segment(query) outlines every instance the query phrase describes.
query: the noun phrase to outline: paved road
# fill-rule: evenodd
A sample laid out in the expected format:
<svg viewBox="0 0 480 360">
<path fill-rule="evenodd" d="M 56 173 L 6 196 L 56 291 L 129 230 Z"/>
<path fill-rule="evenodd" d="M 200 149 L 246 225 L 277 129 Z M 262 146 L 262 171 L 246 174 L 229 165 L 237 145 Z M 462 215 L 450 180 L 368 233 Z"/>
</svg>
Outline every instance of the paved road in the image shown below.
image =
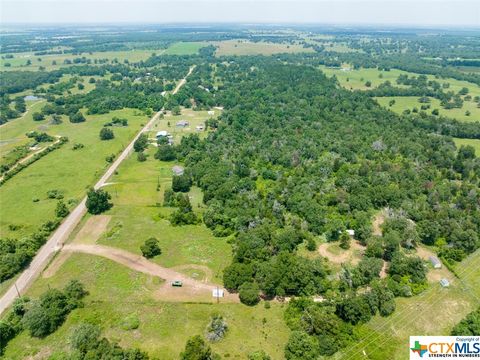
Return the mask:
<svg viewBox="0 0 480 360">
<path fill-rule="evenodd" d="M 67 217 L 48 240 L 40 249 L 28 267 L 22 273 L 17 280 L 7 291 L 0 300 L 0 314 L 10 306 L 18 295 L 17 291 L 23 294 L 44 269 L 55 253 L 56 251 L 60 250 L 69 235 L 80 221 L 86 212 L 86 196 Z M 95 185 L 95 189 L 102 187 L 116 170 L 124 159 L 126 159 L 133 149 L 134 143 L 142 133 L 149 131 L 154 122 L 158 119 L 163 109 L 155 114 L 141 130 L 112 164 L 105 173 Z M 194 66 L 192 66 L 184 79 L 182 79 L 173 92 L 174 95 L 186 82 L 186 78 L 192 73 Z"/>
</svg>

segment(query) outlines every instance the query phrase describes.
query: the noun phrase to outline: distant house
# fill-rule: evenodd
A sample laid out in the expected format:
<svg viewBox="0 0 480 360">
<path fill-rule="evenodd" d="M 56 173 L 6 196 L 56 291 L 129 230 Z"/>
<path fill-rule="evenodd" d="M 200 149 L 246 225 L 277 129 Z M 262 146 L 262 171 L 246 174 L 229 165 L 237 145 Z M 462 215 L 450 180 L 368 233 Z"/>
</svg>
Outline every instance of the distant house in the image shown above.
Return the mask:
<svg viewBox="0 0 480 360">
<path fill-rule="evenodd" d="M 211 110 L 207 112 L 209 116 L 212 116 L 216 113 L 212 110 Z"/>
<path fill-rule="evenodd" d="M 196 127 L 196 131 L 203 131 L 205 128 L 203 124 L 198 125 Z"/>
<path fill-rule="evenodd" d="M 440 281 L 440 285 L 444 288 L 450 287 L 449 286 L 450 284 L 448 280 L 449 279 L 443 278 Z"/>
<path fill-rule="evenodd" d="M 156 135 L 156 138 L 159 139 L 161 137 L 168 137 L 168 135 L 169 135 L 167 131 L 161 130 L 163 131 L 158 131 Z"/>
<path fill-rule="evenodd" d="M 177 122 L 176 125 L 178 127 L 187 127 L 189 124 L 189 122 L 185 120 L 181 120 Z"/>
<path fill-rule="evenodd" d="M 352 229 L 347 229 L 346 231 L 348 235 L 352 237 L 355 236 L 355 231 Z"/>
<path fill-rule="evenodd" d="M 434 268 L 436 269 L 440 269 L 442 267 L 442 263 L 441 262 L 437 257 L 431 256 L 430 255 L 429 260 Z"/>
<path fill-rule="evenodd" d="M 183 175 L 184 173 L 184 168 L 182 166 L 176 165 L 172 167 L 172 171 L 174 175 L 179 176 Z"/>
</svg>

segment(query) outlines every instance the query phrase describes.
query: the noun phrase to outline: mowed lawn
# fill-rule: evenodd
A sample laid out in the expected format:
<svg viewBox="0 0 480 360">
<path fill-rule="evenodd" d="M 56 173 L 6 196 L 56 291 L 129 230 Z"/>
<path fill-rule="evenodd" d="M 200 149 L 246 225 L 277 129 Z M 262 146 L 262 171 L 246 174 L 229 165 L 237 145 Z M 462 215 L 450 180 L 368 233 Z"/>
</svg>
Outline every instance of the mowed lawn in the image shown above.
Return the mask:
<svg viewBox="0 0 480 360">
<path fill-rule="evenodd" d="M 462 108 L 446 109 L 440 106 L 440 101 L 434 98 L 430 98 L 430 108 L 424 111 L 431 115 L 433 109 L 438 109 L 440 115 L 466 122 L 480 121 L 480 108 L 477 107 L 477 103 L 470 101 L 464 101 Z M 399 114 L 403 113 L 406 110 L 412 110 L 416 107 L 420 112 L 422 104 L 418 101 L 419 97 L 411 96 L 402 97 L 397 96 L 393 97 L 375 97 L 379 104 Z M 395 104 L 389 106 L 390 100 L 395 100 Z M 470 115 L 466 115 L 466 111 L 470 111 Z"/>
<path fill-rule="evenodd" d="M 154 158 L 157 148 L 152 144 L 146 152 L 149 158 L 144 162 L 138 162 L 135 153 L 123 162 L 117 173 L 110 180 L 111 184 L 104 188 L 112 194 L 113 208 L 105 214 L 112 216 L 108 229 L 98 241 L 102 244 L 122 248 L 137 254 L 141 254 L 140 247 L 148 237 L 156 237 L 160 242 L 163 254 L 151 260 L 167 267 L 183 266 L 191 264 L 207 266 L 212 272 L 212 281 L 222 284 L 222 270 L 231 262 L 231 247 L 228 243 L 226 238 L 216 238 L 204 224 L 180 226 L 171 226 L 167 218 L 174 208 L 163 207 L 163 195 L 166 188 L 171 188 L 172 176 L 172 167 L 178 162 L 162 162 Z M 159 130 L 168 129 L 174 136 L 175 142 L 180 142 L 181 136 L 194 132 L 195 124 L 204 121 L 207 116 L 207 111 L 196 112 L 184 109 L 181 116 L 173 116 L 169 113 L 155 124 L 150 134 L 152 143 L 155 142 L 154 135 Z M 199 188 L 193 187 L 189 193 L 190 198 L 194 211 L 200 215 L 205 210 L 202 201 L 203 195 Z M 175 129 L 176 120 L 188 117 L 191 126 L 181 129 Z M 169 128 L 168 122 L 172 123 Z"/>
<path fill-rule="evenodd" d="M 305 48 L 301 45 L 295 44 L 287 44 L 264 42 L 252 42 L 244 40 L 225 40 L 227 41 L 212 42 L 213 45 L 217 47 L 216 56 L 226 56 L 235 55 L 239 56 L 248 55 L 271 55 L 281 53 L 288 53 L 311 52 L 315 51 L 311 48 Z"/>
<path fill-rule="evenodd" d="M 212 348 L 224 358 L 228 356 L 232 358 L 245 359 L 250 352 L 263 349 L 274 359 L 283 359 L 283 349 L 290 333 L 283 320 L 283 305 L 273 302 L 270 309 L 265 309 L 263 302 L 253 308 L 242 304 L 212 303 L 173 303 L 160 301 L 154 297 L 154 292 L 161 284 L 160 280 L 134 271 L 105 259 L 82 254 L 73 254 L 55 275 L 49 279 L 40 278 L 28 293 L 34 298 L 45 291 L 49 286 L 62 288 L 71 278 L 76 278 L 83 282 L 90 293 L 85 299 L 85 306 L 72 312 L 65 323 L 53 334 L 43 339 L 32 338 L 24 331 L 7 345 L 5 359 L 18 360 L 36 355 L 40 358 L 45 358 L 54 353 L 60 353 L 68 349 L 68 339 L 75 325 L 82 322 L 98 324 L 102 329 L 103 335 L 125 347 L 138 347 L 148 352 L 151 356 L 164 360 L 177 359 L 188 338 L 197 334 L 203 336 L 212 314 L 219 313 L 225 318 L 229 328 L 226 337 L 217 343 L 212 343 Z M 139 328 L 134 330 L 126 330 L 123 324 L 127 318 L 134 317 L 139 320 Z"/>
<path fill-rule="evenodd" d="M 362 325 L 359 332 L 360 340 L 344 352 L 338 354 L 333 358 L 350 360 L 357 359 L 396 359 L 401 360 L 409 358 L 408 340 L 410 335 L 449 335 L 452 327 L 478 306 L 480 293 L 480 249 L 455 266 L 459 279 L 455 279 L 449 288 L 443 288 L 437 283 L 430 284 L 429 288 L 421 294 L 410 298 L 396 298 L 397 309 L 390 317 L 384 318 L 376 315 L 369 323 Z"/>
<path fill-rule="evenodd" d="M 106 157 L 112 154 L 118 154 L 140 129 L 141 124 L 146 122 L 148 118 L 137 110 L 125 109 L 101 115 L 86 116 L 87 121 L 79 124 L 71 124 L 65 116 L 61 125 L 49 125 L 47 120 L 35 122 L 31 119 L 31 114 L 2 126 L 1 139 L 8 146 L 25 141 L 25 133 L 32 130 L 45 131 L 49 134 L 54 135 L 67 136 L 70 140 L 60 148 L 48 154 L 13 177 L 0 187 L 0 236 L 17 238 L 33 232 L 44 222 L 55 218 L 54 211 L 58 200 L 47 198 L 47 191 L 52 190 L 58 190 L 64 193 L 64 201 L 79 202 L 87 190 L 102 174 L 108 165 Z M 107 141 L 100 141 L 99 132 L 105 123 L 110 121 L 113 116 L 129 119 L 129 127 L 114 127 L 115 139 Z M 85 145 L 82 149 L 75 150 L 71 149 L 76 142 Z M 12 230 L 10 225 L 14 225 L 18 230 Z M 35 203 L 33 199 L 40 199 Z"/>
</svg>

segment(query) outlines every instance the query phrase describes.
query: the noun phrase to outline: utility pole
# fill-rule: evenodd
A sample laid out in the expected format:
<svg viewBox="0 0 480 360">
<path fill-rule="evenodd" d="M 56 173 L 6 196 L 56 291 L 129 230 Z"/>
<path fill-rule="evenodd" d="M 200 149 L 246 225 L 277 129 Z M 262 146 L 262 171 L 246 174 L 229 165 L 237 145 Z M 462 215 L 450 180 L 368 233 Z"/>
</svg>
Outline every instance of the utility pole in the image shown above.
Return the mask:
<svg viewBox="0 0 480 360">
<path fill-rule="evenodd" d="M 19 299 L 21 296 L 16 283 L 14 283 L 15 288 Z"/>
</svg>

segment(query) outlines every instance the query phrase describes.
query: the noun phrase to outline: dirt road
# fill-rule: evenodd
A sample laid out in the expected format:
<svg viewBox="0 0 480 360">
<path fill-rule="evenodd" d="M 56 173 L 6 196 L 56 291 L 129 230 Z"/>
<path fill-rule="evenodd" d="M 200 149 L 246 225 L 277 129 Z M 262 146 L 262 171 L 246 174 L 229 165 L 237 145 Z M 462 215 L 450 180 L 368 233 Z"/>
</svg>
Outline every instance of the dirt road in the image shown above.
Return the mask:
<svg viewBox="0 0 480 360">
<path fill-rule="evenodd" d="M 79 252 L 103 257 L 109 259 L 136 271 L 155 276 L 157 276 L 165 280 L 169 287 L 171 282 L 177 280 L 182 281 L 183 285 L 197 289 L 210 290 L 216 289 L 218 285 L 200 281 L 194 279 L 172 269 L 163 267 L 146 259 L 143 257 L 118 248 L 100 245 L 78 244 L 69 244 L 62 247 L 62 252 Z"/>
<path fill-rule="evenodd" d="M 57 250 L 60 250 L 69 235 L 80 221 L 86 212 L 86 196 L 67 217 L 47 241 L 40 249 L 28 267 L 22 273 L 17 280 L 0 299 L 0 314 L 2 314 L 13 302 L 18 295 L 17 290 L 22 294 L 25 293 L 28 288 L 44 269 Z M 125 160 L 132 151 L 134 143 L 142 133 L 149 131 L 154 122 L 158 119 L 163 109 L 152 117 L 112 164 L 105 173 L 95 185 L 94 188 L 97 189 L 103 186 L 111 176 L 118 168 L 122 161 Z M 192 72 L 195 66 L 192 66 L 184 79 L 182 79 L 173 92 L 174 95 L 186 82 L 186 79 Z"/>
<path fill-rule="evenodd" d="M 45 151 L 49 148 L 59 143 L 60 141 L 60 136 L 56 136 L 57 140 L 51 144 L 34 152 L 19 160 L 19 161 L 0 177 L 0 181 L 4 179 L 5 175 L 12 171 L 19 166 L 19 165 L 24 164 L 29 161 L 32 157 Z"/>
</svg>

